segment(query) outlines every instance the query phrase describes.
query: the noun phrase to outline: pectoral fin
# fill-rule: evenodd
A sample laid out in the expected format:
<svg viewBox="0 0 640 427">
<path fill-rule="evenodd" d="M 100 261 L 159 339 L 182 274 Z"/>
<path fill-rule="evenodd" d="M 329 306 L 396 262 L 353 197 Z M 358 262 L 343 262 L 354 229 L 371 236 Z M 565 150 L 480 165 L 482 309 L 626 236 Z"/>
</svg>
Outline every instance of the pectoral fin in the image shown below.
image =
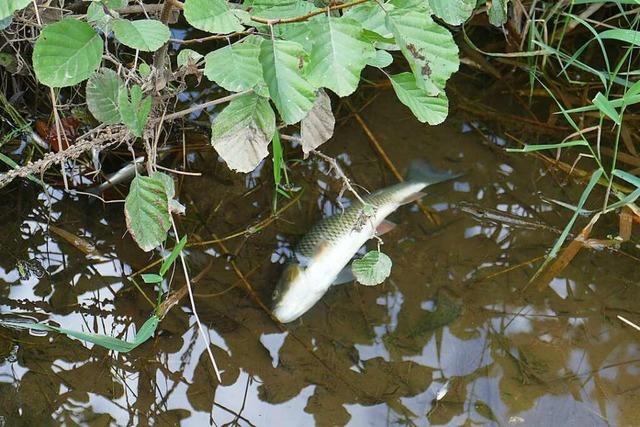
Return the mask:
<svg viewBox="0 0 640 427">
<path fill-rule="evenodd" d="M 377 226 L 376 231 L 376 236 L 380 236 L 394 229 L 394 228 L 398 225 L 388 220 L 384 220 Z"/>
<path fill-rule="evenodd" d="M 351 266 L 352 265 L 347 265 L 346 267 L 342 269 L 336 278 L 333 283 L 333 285 L 339 285 L 349 283 L 355 281 L 355 277 L 352 271 Z"/>
</svg>

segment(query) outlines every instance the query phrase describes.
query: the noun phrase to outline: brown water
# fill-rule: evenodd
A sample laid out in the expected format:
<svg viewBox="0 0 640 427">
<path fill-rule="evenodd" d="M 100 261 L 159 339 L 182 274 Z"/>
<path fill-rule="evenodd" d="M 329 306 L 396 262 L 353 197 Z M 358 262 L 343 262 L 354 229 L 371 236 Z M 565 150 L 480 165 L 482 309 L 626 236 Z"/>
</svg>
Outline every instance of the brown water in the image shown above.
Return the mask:
<svg viewBox="0 0 640 427">
<path fill-rule="evenodd" d="M 280 328 L 249 295 L 231 260 L 266 305 L 291 245 L 320 217 L 334 212 L 341 185 L 322 162 L 291 163 L 290 180 L 306 189 L 302 197 L 266 228 L 225 241 L 226 250 L 217 245 L 189 249 L 188 260 L 194 277 L 212 261 L 211 269 L 195 287 L 197 309 L 212 341 L 214 354 L 223 371 L 221 385 L 216 381 L 186 299 L 168 313 L 154 338 L 129 354 L 117 354 L 58 335 L 41 336 L 0 328 L 0 425 L 253 425 L 257 426 L 512 425 L 639 425 L 640 419 L 640 334 L 616 320 L 616 314 L 640 321 L 637 263 L 622 255 L 606 252 L 584 252 L 544 290 L 526 286 L 536 267 L 525 263 L 543 254 L 556 238 L 555 232 L 535 226 L 480 220 L 459 207 L 460 201 L 525 217 L 528 222 L 562 228 L 571 212 L 544 203 L 539 195 L 575 202 L 582 188 L 550 172 L 530 157 L 503 154 L 499 143 L 490 146 L 455 114 L 443 126 L 429 127 L 419 124 L 385 91 L 362 115 L 398 167 L 404 170 L 413 158 L 425 158 L 438 167 L 467 172 L 464 177 L 437 187 L 424 201 L 438 212 L 442 223 L 434 226 L 414 205 L 402 208 L 390 218 L 400 226 L 385 236 L 383 250 L 395 261 L 391 278 L 379 287 L 336 286 L 298 322 Z M 50 221 L 94 244 L 111 261 L 92 261 L 60 237 L 46 232 L 48 207 L 35 191 L 15 188 L 3 197 L 0 269 L 0 315 L 19 314 L 57 322 L 65 327 L 127 337 L 152 314 L 152 307 L 127 277 L 158 257 L 139 252 L 126 234 L 121 205 L 102 206 L 54 193 Z M 178 226 L 193 242 L 233 234 L 271 215 L 272 169 L 268 164 L 246 178 L 229 172 L 210 150 L 189 154 L 191 170 L 205 171 L 202 178 L 182 178 L 180 196 L 188 211 Z M 345 120 L 324 150 L 338 159 L 356 183 L 370 190 L 395 182 L 354 120 Z M 19 280 L 18 260 L 36 259 L 49 271 L 49 276 Z M 615 218 L 600 224 L 599 234 L 615 233 Z M 298 158 L 300 152 L 287 146 L 287 158 Z M 177 271 L 172 288 L 184 284 Z M 151 286 L 142 285 L 153 300 Z"/>
</svg>

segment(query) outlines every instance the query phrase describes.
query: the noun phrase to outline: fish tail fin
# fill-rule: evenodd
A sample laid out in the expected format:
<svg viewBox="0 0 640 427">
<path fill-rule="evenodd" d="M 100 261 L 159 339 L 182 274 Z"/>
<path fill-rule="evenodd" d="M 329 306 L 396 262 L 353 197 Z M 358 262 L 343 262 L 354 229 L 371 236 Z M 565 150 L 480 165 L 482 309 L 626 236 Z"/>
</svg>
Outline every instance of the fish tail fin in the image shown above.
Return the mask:
<svg viewBox="0 0 640 427">
<path fill-rule="evenodd" d="M 406 178 L 407 181 L 412 182 L 423 183 L 427 185 L 431 185 L 457 178 L 463 175 L 462 173 L 457 173 L 449 171 L 442 171 L 436 169 L 424 160 L 414 160 L 410 166 Z"/>
</svg>

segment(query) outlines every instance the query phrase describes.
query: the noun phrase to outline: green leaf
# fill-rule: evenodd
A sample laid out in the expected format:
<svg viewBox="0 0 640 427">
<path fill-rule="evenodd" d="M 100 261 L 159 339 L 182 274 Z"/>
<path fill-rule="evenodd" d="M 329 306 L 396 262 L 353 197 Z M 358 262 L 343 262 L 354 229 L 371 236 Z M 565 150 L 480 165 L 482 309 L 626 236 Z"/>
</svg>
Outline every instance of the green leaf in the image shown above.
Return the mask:
<svg viewBox="0 0 640 427">
<path fill-rule="evenodd" d="M 307 73 L 309 81 L 317 87 L 325 87 L 330 89 L 338 95 L 342 97 L 349 95 L 355 91 L 360 80 L 360 74 L 368 59 L 374 55 L 373 44 L 362 40 L 363 29 L 357 21 L 347 18 L 336 18 L 324 16 L 313 24 L 312 30 L 313 34 L 313 46 L 310 57 Z"/>
<path fill-rule="evenodd" d="M 148 273 L 146 274 L 141 274 L 142 280 L 143 278 L 144 283 L 150 284 L 159 283 L 163 281 L 163 277 L 160 275 L 153 273 Z"/>
<path fill-rule="evenodd" d="M 313 101 L 315 97 L 315 88 L 302 76 L 302 71 L 306 57 L 301 45 L 295 42 L 280 40 L 264 40 L 261 46 L 260 59 L 263 69 L 264 79 L 269 89 L 269 93 L 281 117 L 286 124 L 293 124 L 299 122 L 313 106 Z"/>
<path fill-rule="evenodd" d="M 175 246 L 170 254 L 164 261 L 158 273 L 162 276 L 165 274 L 177 258 L 183 249 L 186 244 L 187 240 L 187 236 L 185 234 L 180 240 L 176 246 Z"/>
<path fill-rule="evenodd" d="M 261 1 L 259 0 L 251 2 L 252 12 L 253 16 L 269 19 L 281 19 L 292 18 L 304 15 L 312 11 L 317 10 L 313 2 L 301 0 L 283 0 L 269 1 L 271 0 Z"/>
<path fill-rule="evenodd" d="M 191 49 L 183 49 L 178 53 L 177 60 L 177 66 L 180 67 L 186 66 L 190 63 L 196 65 L 203 57 L 203 55 Z"/>
<path fill-rule="evenodd" d="M 154 52 L 164 45 L 170 39 L 170 30 L 166 25 L 157 20 L 146 19 L 131 21 L 124 19 L 115 19 L 111 24 L 115 37 L 123 44 L 133 49 L 137 49 L 141 51 Z"/>
<path fill-rule="evenodd" d="M 492 0 L 491 6 L 488 8 L 487 12 L 489 19 L 490 23 L 495 26 L 500 26 L 507 22 L 508 14 L 508 4 L 510 0 Z"/>
<path fill-rule="evenodd" d="M 189 24 L 198 29 L 212 33 L 220 34 L 224 34 L 242 31 L 244 28 L 237 17 L 233 14 L 225 0 L 185 0 L 183 10 L 185 18 Z"/>
<path fill-rule="evenodd" d="M 448 101 L 443 91 L 437 96 L 431 96 L 423 90 L 417 87 L 414 77 L 411 73 L 406 72 L 400 74 L 389 76 L 393 87 L 399 100 L 410 109 L 420 122 L 426 122 L 432 125 L 440 124 L 446 119 L 448 112 Z"/>
<path fill-rule="evenodd" d="M 120 90 L 118 101 L 118 108 L 120 112 L 121 121 L 128 127 L 135 136 L 141 137 L 147 122 L 148 116 L 151 110 L 152 104 L 152 99 L 150 95 L 143 99 L 140 85 L 134 85 L 128 94 L 127 90 Z"/>
<path fill-rule="evenodd" d="M 104 32 L 107 32 L 107 27 L 113 17 L 104 12 L 104 8 L 101 2 L 92 2 L 88 7 L 86 17 L 87 21 L 93 24 L 97 28 Z M 113 12 L 112 13 L 117 16 L 117 13 Z"/>
<path fill-rule="evenodd" d="M 151 68 L 147 63 L 143 62 L 141 62 L 138 67 L 138 71 L 139 75 L 143 78 L 147 78 L 151 73 Z"/>
<path fill-rule="evenodd" d="M 310 52 L 313 44 L 313 38 L 312 25 L 308 22 L 298 22 L 296 23 L 280 24 L 273 27 L 274 35 L 276 38 L 296 42 L 303 46 L 304 52 Z M 315 22 L 318 18 L 316 17 L 311 20 L 311 22 Z"/>
<path fill-rule="evenodd" d="M 66 18 L 60 21 L 44 27 L 34 46 L 33 59 L 33 65 L 37 79 L 43 84 L 50 87 L 65 87 L 74 85 L 88 79 L 98 68 L 102 58 L 103 44 L 101 38 L 89 24 L 73 18 Z"/>
<path fill-rule="evenodd" d="M 2 0 L 0 3 L 0 20 L 4 20 L 4 19 L 12 16 L 15 12 L 24 8 L 31 4 L 33 0 Z"/>
<path fill-rule="evenodd" d="M 592 102 L 598 109 L 602 113 L 614 121 L 617 125 L 621 125 L 621 119 L 620 115 L 609 100 L 600 92 L 598 92 Z"/>
<path fill-rule="evenodd" d="M 241 172 L 251 172 L 268 154 L 268 145 L 275 133 L 275 115 L 267 100 L 253 93 L 248 93 L 233 100 L 215 119 L 212 124 L 212 135 L 211 142 L 214 148 L 231 169 Z"/>
<path fill-rule="evenodd" d="M 250 89 L 260 83 L 264 83 L 262 71 L 262 67 L 259 61 L 260 47 L 263 38 L 256 36 L 249 36 L 244 40 L 221 48 L 207 54 L 205 58 L 205 66 L 204 73 L 207 78 L 229 91 L 238 92 Z"/>
<path fill-rule="evenodd" d="M 165 241 L 167 232 L 171 225 L 168 202 L 169 200 L 163 179 L 157 176 L 150 177 L 138 175 L 132 181 L 129 193 L 125 200 L 125 217 L 128 231 L 141 249 L 146 252 L 151 251 Z"/>
<path fill-rule="evenodd" d="M 391 54 L 384 50 L 376 50 L 375 55 L 367 60 L 367 65 L 379 68 L 383 68 L 389 66 L 393 62 L 393 58 Z"/>
<path fill-rule="evenodd" d="M 425 12 L 415 8 L 407 9 L 396 8 L 387 15 L 387 23 L 392 30 L 403 54 L 407 60 L 416 79 L 418 87 L 427 91 L 429 95 L 437 95 L 443 90 L 448 79 L 459 67 L 458 49 L 450 32 L 435 22 Z"/>
<path fill-rule="evenodd" d="M 344 15 L 344 17 L 350 18 L 360 23 L 361 26 L 365 29 L 376 33 L 383 38 L 391 38 L 393 35 L 386 23 L 386 12 L 393 10 L 394 6 L 390 4 L 385 4 L 383 9 L 380 5 L 375 2 L 369 2 L 357 5 L 348 9 Z"/>
<path fill-rule="evenodd" d="M 465 22 L 472 14 L 476 4 L 476 0 L 429 0 L 429 3 L 435 15 L 450 25 L 459 25 Z"/>
<path fill-rule="evenodd" d="M 351 268 L 356 280 L 360 283 L 367 286 L 374 286 L 383 282 L 390 275 L 392 264 L 391 259 L 385 254 L 378 251 L 369 251 L 364 257 L 353 261 Z"/>
<path fill-rule="evenodd" d="M 155 332 L 160 319 L 154 314 L 140 328 L 132 341 L 126 341 L 109 336 L 100 334 L 81 332 L 42 323 L 37 323 L 15 322 L 0 320 L 0 325 L 17 328 L 59 333 L 98 345 L 105 348 L 122 353 L 127 353 L 134 349 L 152 337 Z"/>
<path fill-rule="evenodd" d="M 101 70 L 92 76 L 88 81 L 86 87 L 86 100 L 88 109 L 97 120 L 103 123 L 110 124 L 120 123 L 121 120 L 118 105 L 120 92 L 125 90 L 123 83 L 115 71 L 103 67 Z"/>
<path fill-rule="evenodd" d="M 640 31 L 633 30 L 629 29 L 619 28 L 617 29 L 613 29 L 607 30 L 602 32 L 598 35 L 600 39 L 610 39 L 628 43 L 635 46 L 640 46 Z"/>
</svg>

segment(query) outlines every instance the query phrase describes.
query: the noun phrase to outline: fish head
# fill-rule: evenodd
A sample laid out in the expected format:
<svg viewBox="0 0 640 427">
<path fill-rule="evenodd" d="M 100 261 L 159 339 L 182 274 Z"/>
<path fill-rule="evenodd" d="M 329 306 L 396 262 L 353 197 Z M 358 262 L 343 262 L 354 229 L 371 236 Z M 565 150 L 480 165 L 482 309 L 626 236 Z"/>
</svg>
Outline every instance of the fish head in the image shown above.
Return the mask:
<svg viewBox="0 0 640 427">
<path fill-rule="evenodd" d="M 301 298 L 300 291 L 303 286 L 305 278 L 305 268 L 301 265 L 297 263 L 290 263 L 285 268 L 273 292 L 272 298 L 273 302 L 273 314 L 280 322 L 285 323 L 293 321 L 305 312 L 308 308 L 304 302 L 304 298 Z"/>
</svg>

